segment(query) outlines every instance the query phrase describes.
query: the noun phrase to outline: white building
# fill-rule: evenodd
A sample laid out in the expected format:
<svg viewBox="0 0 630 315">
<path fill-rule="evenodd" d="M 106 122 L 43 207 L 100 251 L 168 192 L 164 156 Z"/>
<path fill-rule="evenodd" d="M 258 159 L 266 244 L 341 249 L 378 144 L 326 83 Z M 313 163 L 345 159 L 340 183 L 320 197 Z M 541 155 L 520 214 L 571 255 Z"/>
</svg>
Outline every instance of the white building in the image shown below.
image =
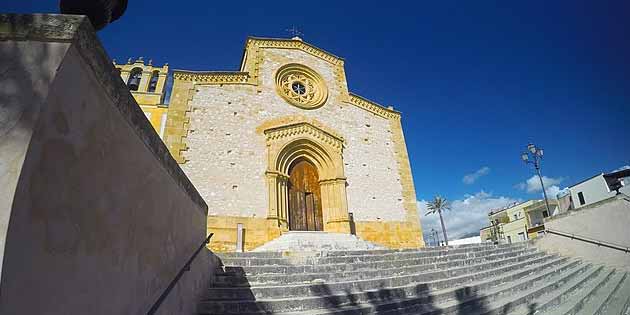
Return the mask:
<svg viewBox="0 0 630 315">
<path fill-rule="evenodd" d="M 621 193 L 628 195 L 630 195 L 630 169 L 629 169 L 619 171 L 610 173 L 601 173 L 578 183 L 572 186 L 568 187 L 571 195 L 571 201 L 574 209 L 576 209 L 590 204 L 595 203 L 613 196 L 617 194 L 616 188 Z"/>
</svg>

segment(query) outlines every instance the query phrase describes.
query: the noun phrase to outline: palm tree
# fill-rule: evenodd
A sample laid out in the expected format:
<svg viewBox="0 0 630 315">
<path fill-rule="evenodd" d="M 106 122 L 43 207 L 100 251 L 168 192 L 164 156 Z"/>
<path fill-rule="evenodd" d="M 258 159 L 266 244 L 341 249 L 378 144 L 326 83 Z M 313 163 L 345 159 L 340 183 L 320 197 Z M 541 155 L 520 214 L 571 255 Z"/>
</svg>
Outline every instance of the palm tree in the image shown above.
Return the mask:
<svg viewBox="0 0 630 315">
<path fill-rule="evenodd" d="M 450 205 L 446 199 L 439 196 L 435 196 L 433 200 L 427 203 L 427 207 L 429 211 L 425 214 L 428 215 L 438 213 L 440 218 L 443 234 L 445 240 L 445 244 L 448 245 L 448 239 L 444 222 L 442 215 L 442 212 L 450 209 Z"/>
</svg>

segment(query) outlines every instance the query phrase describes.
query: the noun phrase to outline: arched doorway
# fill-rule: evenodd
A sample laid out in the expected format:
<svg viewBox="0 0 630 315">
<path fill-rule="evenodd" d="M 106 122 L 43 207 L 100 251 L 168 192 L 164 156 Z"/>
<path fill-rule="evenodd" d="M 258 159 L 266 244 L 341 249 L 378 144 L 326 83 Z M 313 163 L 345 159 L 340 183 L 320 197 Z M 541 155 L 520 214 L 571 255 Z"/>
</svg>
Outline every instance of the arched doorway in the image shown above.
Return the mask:
<svg viewBox="0 0 630 315">
<path fill-rule="evenodd" d="M 344 175 L 343 150 L 344 139 L 322 126 L 318 127 L 309 122 L 297 121 L 287 124 L 285 120 L 281 120 L 276 124 L 265 125 L 264 133 L 266 137 L 268 167 L 265 173 L 267 182 L 269 203 L 267 219 L 270 233 L 277 231 L 278 235 L 285 231 L 292 230 L 316 230 L 340 233 L 350 233 L 350 228 L 346 190 L 346 179 Z M 314 214 L 311 221 L 307 221 L 309 212 L 304 213 L 304 222 L 294 214 L 293 226 L 290 222 L 290 209 L 300 209 L 301 204 L 303 208 L 312 206 Z M 307 181 L 309 185 L 292 182 L 300 173 L 311 174 L 311 179 Z M 302 196 L 295 195 L 290 197 L 290 184 L 297 191 L 302 192 Z M 291 208 L 291 201 L 300 203 Z M 313 198 L 313 204 L 306 198 Z M 299 200 L 303 196 L 304 202 Z M 322 124 L 315 122 L 318 126 Z"/>
<path fill-rule="evenodd" d="M 298 159 L 292 163 L 289 169 L 288 192 L 289 216 L 289 229 L 301 231 L 323 231 L 322 201 L 321 192 L 317 170 L 313 164 L 304 159 Z"/>
</svg>

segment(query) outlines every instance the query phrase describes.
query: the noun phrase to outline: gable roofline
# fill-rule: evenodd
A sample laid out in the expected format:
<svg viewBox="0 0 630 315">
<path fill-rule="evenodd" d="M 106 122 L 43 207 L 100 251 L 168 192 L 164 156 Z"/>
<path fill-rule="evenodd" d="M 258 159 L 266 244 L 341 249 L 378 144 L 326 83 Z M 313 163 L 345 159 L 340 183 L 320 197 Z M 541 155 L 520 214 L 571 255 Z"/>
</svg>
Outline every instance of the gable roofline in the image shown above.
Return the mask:
<svg viewBox="0 0 630 315">
<path fill-rule="evenodd" d="M 256 46 L 260 48 L 296 49 L 301 50 L 323 60 L 335 65 L 344 63 L 344 59 L 316 46 L 308 43 L 300 39 L 293 39 L 264 37 L 248 36 L 245 43 L 241 60 L 241 72 L 243 69 L 248 49 L 252 46 Z"/>
<path fill-rule="evenodd" d="M 344 59 L 315 46 L 305 42 L 300 39 L 288 39 L 272 38 L 248 36 L 244 48 L 239 71 L 194 71 L 178 69 L 173 70 L 173 76 L 175 80 L 191 81 L 197 84 L 222 84 L 259 85 L 259 65 L 257 60 L 246 60 L 250 58 L 258 59 L 260 55 L 257 49 L 264 48 L 291 49 L 301 50 L 311 55 L 321 59 L 335 66 L 337 73 L 345 82 Z M 402 113 L 389 106 L 384 106 L 371 100 L 348 91 L 345 85 L 340 88 L 342 91 L 342 102 L 348 103 L 365 110 L 385 119 L 400 119 Z"/>
<path fill-rule="evenodd" d="M 597 174 L 580 181 L 572 185 L 568 186 L 566 186 L 570 189 L 576 186 L 586 182 L 597 177 L 602 176 L 605 174 L 602 172 Z"/>
<path fill-rule="evenodd" d="M 378 116 L 389 119 L 390 118 L 400 118 L 402 112 L 392 109 L 394 108 L 387 107 L 351 92 L 349 92 L 349 98 L 346 102 L 354 105 L 358 107 L 366 110 Z"/>
</svg>

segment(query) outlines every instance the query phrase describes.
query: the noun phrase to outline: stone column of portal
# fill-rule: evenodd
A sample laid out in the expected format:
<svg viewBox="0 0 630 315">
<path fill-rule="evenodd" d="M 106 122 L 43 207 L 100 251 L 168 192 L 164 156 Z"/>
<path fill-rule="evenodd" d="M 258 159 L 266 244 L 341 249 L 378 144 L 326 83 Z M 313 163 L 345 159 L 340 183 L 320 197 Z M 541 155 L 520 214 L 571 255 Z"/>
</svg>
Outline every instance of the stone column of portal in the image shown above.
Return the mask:
<svg viewBox="0 0 630 315">
<path fill-rule="evenodd" d="M 346 183 L 345 179 L 331 179 L 321 181 L 320 184 L 323 202 L 322 204 L 323 212 L 326 214 L 324 218 L 325 222 L 325 230 L 331 232 L 346 233 L 350 233 L 350 226 L 347 203 L 345 183 Z"/>
<path fill-rule="evenodd" d="M 282 175 L 278 175 L 279 191 L 279 195 L 278 202 L 279 200 L 278 211 L 278 217 L 280 229 L 282 231 L 289 231 L 288 218 L 288 182 L 289 178 Z"/>
<path fill-rule="evenodd" d="M 279 201 L 280 193 L 279 195 L 278 173 L 269 171 L 265 173 L 267 179 L 268 191 L 268 202 L 267 225 L 267 240 L 271 240 L 280 236 L 280 232 L 278 217 L 279 209 L 278 210 Z"/>
<path fill-rule="evenodd" d="M 321 198 L 322 216 L 323 221 L 324 225 L 323 230 L 328 231 L 329 229 L 328 222 L 330 221 L 332 208 L 329 199 L 330 194 L 329 189 L 329 182 L 324 180 L 319 181 Z"/>
</svg>

